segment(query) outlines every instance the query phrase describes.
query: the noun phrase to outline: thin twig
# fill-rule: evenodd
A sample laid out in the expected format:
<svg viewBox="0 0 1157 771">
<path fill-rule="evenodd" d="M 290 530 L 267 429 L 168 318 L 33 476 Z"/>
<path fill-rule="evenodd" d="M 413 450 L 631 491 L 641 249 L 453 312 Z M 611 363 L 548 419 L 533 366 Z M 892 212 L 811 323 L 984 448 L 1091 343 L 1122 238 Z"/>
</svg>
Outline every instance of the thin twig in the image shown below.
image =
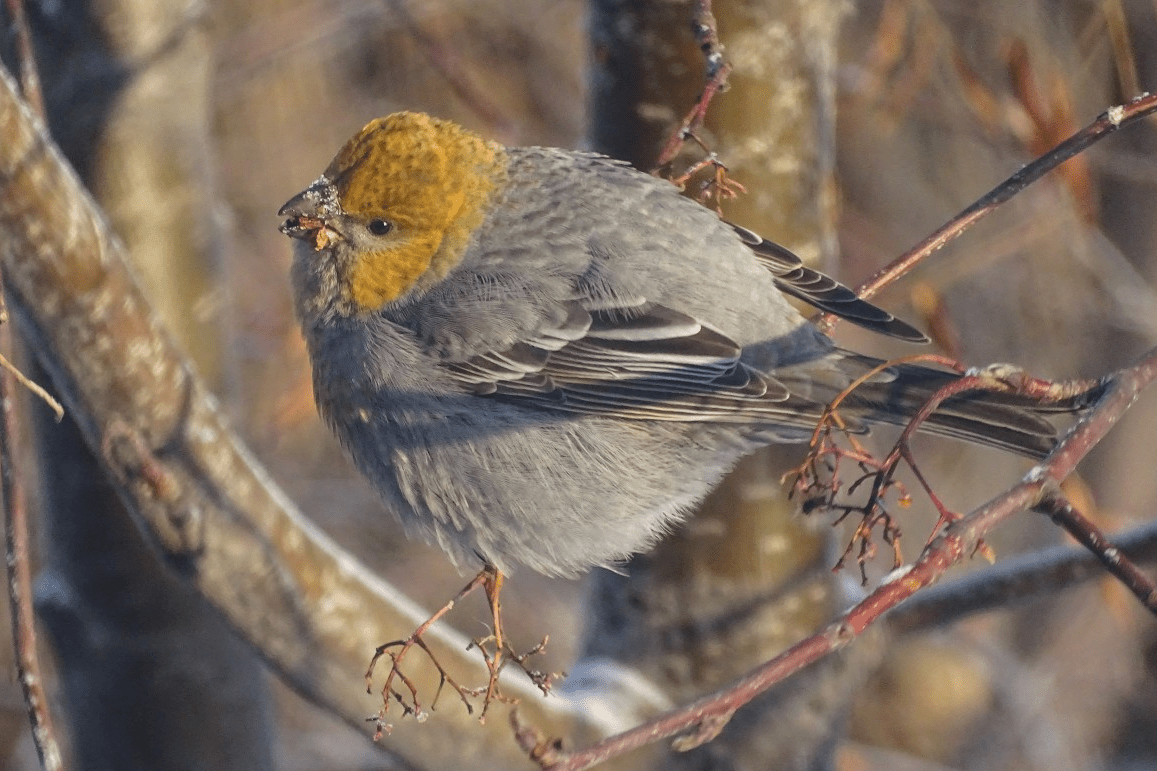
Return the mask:
<svg viewBox="0 0 1157 771">
<path fill-rule="evenodd" d="M 947 223 L 857 287 L 857 294 L 864 298 L 868 298 L 905 275 L 928 256 L 959 236 L 970 227 L 1034 182 L 1066 161 L 1120 128 L 1157 111 L 1157 94 L 1146 94 L 1125 104 L 1108 109 L 1090 124 L 1059 144 L 1047 153 L 1027 164 L 991 191 L 980 198 Z M 816 322 L 822 331 L 830 332 L 838 320 L 830 314 L 822 314 Z"/>
<path fill-rule="evenodd" d="M 65 413 L 63 406 L 39 384 L 29 378 L 14 365 L 9 360 L 5 355 L 0 354 L 0 367 L 6 371 L 23 387 L 43 401 L 49 408 L 53 410 L 56 421 L 60 422 L 64 417 Z M 0 318 L 0 323 L 7 323 L 7 317 Z"/>
<path fill-rule="evenodd" d="M 462 99 L 466 106 L 502 135 L 509 135 L 513 129 L 513 123 L 500 106 L 492 100 L 478 87 L 477 78 L 473 76 L 470 68 L 463 66 L 459 56 L 442 42 L 425 30 L 411 12 L 405 0 L 385 0 L 407 33 L 420 48 L 430 66 L 443 77 L 455 95 Z"/>
<path fill-rule="evenodd" d="M 716 94 L 725 89 L 732 66 L 723 56 L 723 48 L 719 43 L 715 20 L 711 8 L 711 0 L 697 0 L 692 23 L 692 29 L 706 62 L 706 83 L 698 101 L 685 116 L 678 130 L 674 132 L 660 153 L 655 163 L 656 169 L 661 168 L 675 158 L 686 139 L 693 138 L 704 120 L 710 103 Z"/>
<path fill-rule="evenodd" d="M 1012 603 L 1062 591 L 1076 585 L 1104 576 L 1103 566 L 1098 557 L 1084 547 L 1058 546 L 1004 559 L 995 567 L 931 587 L 889 615 L 887 621 L 890 628 L 902 631 L 914 631 L 950 624 L 970 615 L 1008 606 Z M 1157 522 L 1148 524 L 1114 536 L 1113 540 L 1119 550 L 1135 561 L 1152 565 L 1157 563 Z"/>
<path fill-rule="evenodd" d="M 391 661 L 391 666 L 381 690 L 382 707 L 377 716 L 369 719 L 376 724 L 375 739 L 392 732 L 392 724 L 387 720 L 391 695 L 401 708 L 403 716 L 412 715 L 420 722 L 424 722 L 426 713 L 420 701 L 417 687 L 401 668 L 403 661 L 410 650 L 416 646 L 425 652 L 440 676 L 440 681 L 431 709 L 435 707 L 444 685 L 448 684 L 456 691 L 463 702 L 468 713 L 473 713 L 473 708 L 470 699 L 474 691 L 458 684 L 423 640 L 423 635 L 441 618 L 486 581 L 488 568 L 484 568 L 473 578 L 450 600 L 425 621 L 407 638 L 394 641 L 378 646 L 369 663 L 365 675 L 367 693 L 372 693 L 373 676 L 378 660 L 387 655 Z M 411 698 L 408 703 L 392 686 L 396 678 L 406 686 Z M 491 670 L 491 682 L 496 677 Z"/>
<path fill-rule="evenodd" d="M 63 409 L 55 399 L 11 364 L 12 337 L 2 280 L 0 283 L 0 483 L 5 531 L 6 568 L 15 659 L 35 747 L 42 767 L 48 771 L 57 771 L 65 767 L 48 708 L 43 675 L 37 651 L 27 516 L 24 495 L 17 466 L 19 451 L 13 398 L 13 381 L 18 382 L 41 398 L 54 409 L 58 422 L 63 416 Z M 21 0 L 7 0 L 7 7 L 15 33 L 22 96 L 32 112 L 43 121 L 45 110 L 30 32 Z"/>
<path fill-rule="evenodd" d="M 48 707 L 44 686 L 44 680 L 37 652 L 29 546 L 29 534 L 24 496 L 16 466 L 18 452 L 15 411 L 12 398 L 14 369 L 9 366 L 0 370 L 0 491 L 3 507 L 9 600 L 16 664 L 22 688 L 35 746 L 42 766 L 47 771 L 56 771 L 64 767 Z M 2 323 L 0 330 L 0 357 L 12 350 L 11 323 Z M 0 316 L 7 317 L 2 285 L 0 285 Z"/>
<path fill-rule="evenodd" d="M 1058 492 L 1046 497 L 1033 509 L 1049 516 L 1052 520 L 1060 525 L 1099 560 L 1105 568 L 1134 594 L 1150 612 L 1157 614 L 1157 590 L 1152 579 L 1142 573 L 1121 549 L 1109 540 L 1091 520 L 1079 511 L 1073 503 Z"/>
<path fill-rule="evenodd" d="M 15 33 L 22 96 L 36 116 L 44 121 L 46 114 L 30 31 L 24 11 L 23 0 L 5 0 L 11 19 L 11 25 Z"/>
</svg>

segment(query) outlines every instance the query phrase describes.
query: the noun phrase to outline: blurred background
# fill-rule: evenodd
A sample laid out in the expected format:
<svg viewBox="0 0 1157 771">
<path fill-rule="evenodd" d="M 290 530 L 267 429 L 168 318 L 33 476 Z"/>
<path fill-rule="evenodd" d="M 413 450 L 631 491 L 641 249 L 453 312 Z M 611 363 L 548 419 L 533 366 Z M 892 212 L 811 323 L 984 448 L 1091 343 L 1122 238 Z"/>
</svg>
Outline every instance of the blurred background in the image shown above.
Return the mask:
<svg viewBox="0 0 1157 771">
<path fill-rule="evenodd" d="M 464 582 L 438 551 L 405 540 L 315 416 L 307 359 L 291 310 L 287 278 L 291 243 L 277 231 L 279 205 L 314 179 L 345 140 L 370 119 L 404 108 L 432 112 L 506 143 L 591 148 L 593 101 L 587 3 L 577 0 L 226 0 L 165 9 L 166 4 L 29 2 L 26 11 L 51 44 L 39 51 L 55 135 L 129 246 L 146 289 L 261 461 L 302 509 L 346 548 L 424 605 L 438 606 Z M 974 0 L 875 0 L 834 5 L 840 23 L 829 95 L 836 112 L 829 167 L 810 186 L 832 228 L 805 239 L 760 223 L 762 235 L 786 242 L 851 285 L 859 282 L 1027 162 L 1111 106 L 1157 85 L 1157 4 L 1135 0 Z M 841 769 L 1157 769 L 1157 627 L 1127 593 L 1108 579 L 886 643 L 855 689 L 834 761 Z M 1048 378 L 1094 377 L 1126 364 L 1157 341 L 1157 131 L 1144 122 L 1108 139 L 1035 185 L 876 300 L 931 333 L 939 349 L 971 365 L 1008 360 Z M 1076 490 L 1109 532 L 1149 521 L 1157 509 L 1156 401 L 1150 395 L 1139 403 L 1082 467 Z M 277 768 L 345 770 L 387 767 L 365 738 L 272 681 Z M 509 633 L 529 641 L 551 634 L 545 667 L 567 669 L 583 644 L 585 585 L 519 573 L 503 595 Z M 947 505 L 968 511 L 1020 477 L 1027 464 L 981 451 L 923 439 L 916 446 Z M 775 28 L 728 27 L 727 19 L 775 12 L 777 3 L 715 3 L 721 42 L 737 66 L 731 89 L 717 98 L 718 109 L 743 98 L 746 83 L 777 79 Z M 18 686 L 13 676 L 0 683 L 0 768 L 36 768 Z M 730 144 L 723 128 L 709 125 L 705 138 L 744 186 L 799 170 L 772 166 L 758 146 Z M 1047 520 L 1025 513 L 990 542 L 999 557 L 1065 541 Z M 920 495 L 902 515 L 906 558 L 914 557 L 936 518 Z M 880 356 L 912 353 L 851 329 L 838 329 L 840 344 Z M 701 83 L 701 70 L 690 70 L 690 96 L 678 108 L 656 109 L 654 121 L 672 131 Z M 776 208 L 776 199 L 723 202 L 723 215 L 756 227 L 744 207 Z M 486 611 L 479 602 L 450 618 L 469 635 L 480 635 Z M 820 511 L 808 527 L 826 539 L 829 519 Z M 772 99 L 745 110 L 781 110 Z M 871 573 L 877 579 L 891 564 L 881 559 Z M 702 767 L 727 767 L 717 756 Z"/>
</svg>

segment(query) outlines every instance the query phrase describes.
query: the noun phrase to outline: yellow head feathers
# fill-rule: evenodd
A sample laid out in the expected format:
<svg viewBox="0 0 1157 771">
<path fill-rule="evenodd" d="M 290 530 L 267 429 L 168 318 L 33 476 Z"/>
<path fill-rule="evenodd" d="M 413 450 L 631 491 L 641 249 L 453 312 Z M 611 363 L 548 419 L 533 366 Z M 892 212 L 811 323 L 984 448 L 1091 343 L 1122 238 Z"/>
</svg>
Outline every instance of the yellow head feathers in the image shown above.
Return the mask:
<svg viewBox="0 0 1157 771">
<path fill-rule="evenodd" d="M 381 219 L 392 225 L 390 248 L 360 255 L 350 275 L 350 298 L 361 308 L 374 309 L 403 295 L 424 276 L 440 279 L 456 264 L 470 236 L 482 221 L 491 192 L 504 180 L 506 158 L 502 148 L 452 123 L 418 113 L 402 112 L 369 122 L 336 156 L 324 174 L 337 189 L 337 197 L 344 214 L 366 223 Z"/>
</svg>

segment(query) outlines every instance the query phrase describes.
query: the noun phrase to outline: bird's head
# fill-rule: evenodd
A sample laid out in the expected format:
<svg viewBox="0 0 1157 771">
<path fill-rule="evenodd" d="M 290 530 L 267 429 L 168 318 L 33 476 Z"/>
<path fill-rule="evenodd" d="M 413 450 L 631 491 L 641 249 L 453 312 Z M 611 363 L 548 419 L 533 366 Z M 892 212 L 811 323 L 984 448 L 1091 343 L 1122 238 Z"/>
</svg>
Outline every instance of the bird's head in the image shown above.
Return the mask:
<svg viewBox="0 0 1157 771">
<path fill-rule="evenodd" d="M 297 281 L 299 293 L 308 287 L 328 297 L 312 298 L 348 314 L 370 312 L 437 283 L 459 262 L 470 237 L 484 219 L 492 194 L 504 183 L 506 162 L 504 149 L 451 122 L 418 113 L 404 112 L 371 121 L 341 149 L 320 178 L 281 207 L 279 214 L 288 218 L 281 227 L 282 232 L 305 243 L 298 251 L 294 272 L 316 273 Z"/>
</svg>

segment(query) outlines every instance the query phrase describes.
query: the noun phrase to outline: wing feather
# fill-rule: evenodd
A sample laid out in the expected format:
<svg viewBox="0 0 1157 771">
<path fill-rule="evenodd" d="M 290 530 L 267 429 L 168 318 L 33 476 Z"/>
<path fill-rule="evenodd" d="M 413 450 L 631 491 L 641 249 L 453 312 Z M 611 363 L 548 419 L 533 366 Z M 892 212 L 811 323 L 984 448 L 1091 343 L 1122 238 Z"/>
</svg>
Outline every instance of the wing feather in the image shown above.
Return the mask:
<svg viewBox="0 0 1157 771">
<path fill-rule="evenodd" d="M 616 417 L 676 421 L 756 422 L 762 417 L 781 420 L 792 414 L 792 423 L 813 420 L 819 415 L 818 406 L 791 396 L 787 388 L 773 378 L 749 367 L 740 360 L 741 348 L 726 336 L 705 327 L 691 316 L 651 302 L 638 307 L 587 309 L 572 301 L 565 330 L 542 330 L 505 350 L 477 355 L 466 361 L 444 365 L 471 392 L 554 409 Z"/>
<path fill-rule="evenodd" d="M 819 309 L 833 314 L 872 331 L 914 343 L 928 343 L 928 338 L 918 330 L 884 310 L 858 297 L 854 291 L 826 275 L 807 267 L 798 256 L 783 246 L 767 240 L 752 231 L 732 223 L 731 226 L 756 257 L 774 275 L 776 285 L 780 290 Z"/>
</svg>

